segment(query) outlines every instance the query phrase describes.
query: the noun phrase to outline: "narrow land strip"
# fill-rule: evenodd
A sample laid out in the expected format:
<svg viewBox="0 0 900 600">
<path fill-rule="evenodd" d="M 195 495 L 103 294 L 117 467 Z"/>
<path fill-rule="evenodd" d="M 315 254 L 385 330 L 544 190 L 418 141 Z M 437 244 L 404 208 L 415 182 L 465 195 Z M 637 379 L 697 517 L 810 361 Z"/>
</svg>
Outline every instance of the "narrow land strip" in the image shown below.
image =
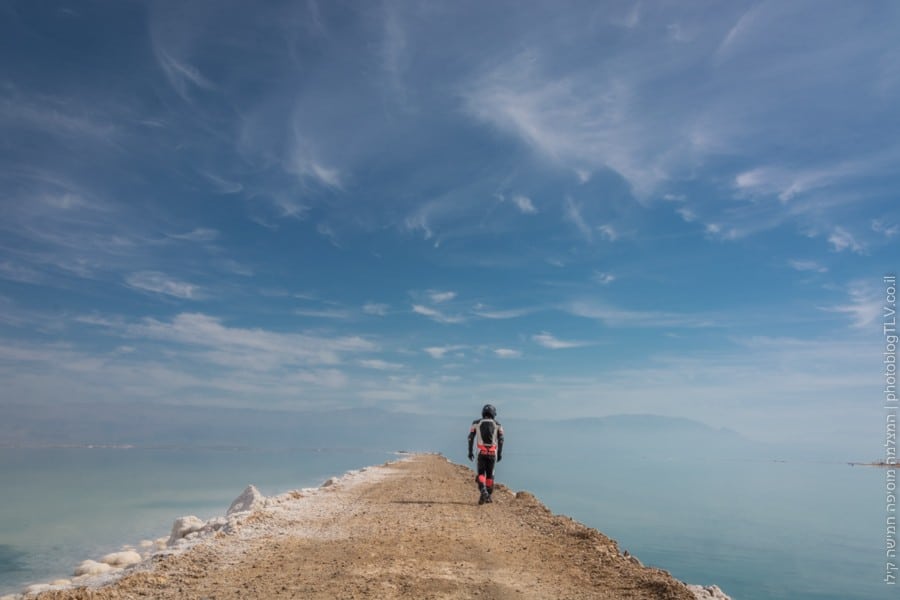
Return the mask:
<svg viewBox="0 0 900 600">
<path fill-rule="evenodd" d="M 516 494 L 499 485 L 493 502 L 479 507 L 471 470 L 435 455 L 415 455 L 408 460 L 370 469 L 360 477 L 345 478 L 311 495 L 296 493 L 282 502 L 250 513 L 235 531 L 217 533 L 182 554 L 159 555 L 109 586 L 46 592 L 41 600 L 184 599 L 308 598 L 313 599 L 481 598 L 498 599 L 651 599 L 694 600 L 694 593 L 664 571 L 642 566 L 632 557 L 623 556 L 612 539 L 565 516 L 555 516 L 527 491 Z"/>
</svg>

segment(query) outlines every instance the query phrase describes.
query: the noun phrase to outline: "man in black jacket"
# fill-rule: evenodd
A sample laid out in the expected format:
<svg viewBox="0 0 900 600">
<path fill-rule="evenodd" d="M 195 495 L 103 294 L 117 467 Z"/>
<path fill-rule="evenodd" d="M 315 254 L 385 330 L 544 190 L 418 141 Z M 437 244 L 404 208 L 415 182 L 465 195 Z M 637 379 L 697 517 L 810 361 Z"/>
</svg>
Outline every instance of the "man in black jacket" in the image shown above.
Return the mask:
<svg viewBox="0 0 900 600">
<path fill-rule="evenodd" d="M 468 457 L 470 461 L 474 461 L 473 442 L 477 445 L 478 454 L 476 482 L 481 493 L 479 504 L 492 502 L 491 496 L 493 489 L 495 464 L 502 459 L 502 453 L 504 437 L 502 425 L 496 420 L 497 410 L 492 404 L 486 404 L 482 410 L 482 418 L 473 421 L 468 438 Z"/>
</svg>

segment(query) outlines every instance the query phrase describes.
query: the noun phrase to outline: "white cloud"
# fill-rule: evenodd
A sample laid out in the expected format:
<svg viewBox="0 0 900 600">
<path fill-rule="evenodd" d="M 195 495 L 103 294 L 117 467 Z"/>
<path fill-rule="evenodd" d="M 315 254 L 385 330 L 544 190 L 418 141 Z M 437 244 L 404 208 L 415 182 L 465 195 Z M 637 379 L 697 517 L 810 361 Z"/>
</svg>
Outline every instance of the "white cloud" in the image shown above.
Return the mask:
<svg viewBox="0 0 900 600">
<path fill-rule="evenodd" d="M 828 238 L 828 241 L 832 246 L 836 252 L 841 252 L 848 249 L 853 252 L 858 254 L 862 254 L 866 251 L 861 243 L 857 241 L 852 234 L 842 227 L 836 226 Z"/>
<path fill-rule="evenodd" d="M 442 359 L 449 353 L 454 353 L 465 348 L 465 346 L 459 345 L 450 345 L 446 346 L 436 346 L 424 348 L 424 352 L 425 352 L 435 359 Z"/>
<path fill-rule="evenodd" d="M 227 327 L 217 318 L 200 313 L 181 313 L 169 322 L 146 318 L 142 322 L 112 326 L 128 337 L 156 340 L 208 349 L 210 353 L 206 355 L 215 362 L 232 361 L 238 366 L 243 361 L 254 360 L 271 368 L 293 364 L 338 364 L 342 353 L 369 351 L 375 349 L 374 344 L 360 337 L 352 336 L 325 337 L 302 334 L 292 334 L 253 329 Z"/>
<path fill-rule="evenodd" d="M 250 277 L 254 275 L 254 270 L 249 266 L 231 259 L 224 259 L 217 262 L 222 269 L 233 274 L 245 277 Z"/>
<path fill-rule="evenodd" d="M 409 231 L 421 230 L 423 234 L 423 238 L 427 240 L 432 238 L 434 234 L 429 226 L 426 214 L 423 211 L 405 218 L 404 223 L 404 227 Z"/>
<path fill-rule="evenodd" d="M 871 222 L 871 227 L 873 231 L 883 234 L 887 238 L 892 238 L 900 232 L 900 224 L 887 225 L 882 219 L 873 219 Z"/>
<path fill-rule="evenodd" d="M 592 301 L 574 301 L 563 307 L 565 311 L 576 316 L 599 320 L 610 326 L 657 327 L 661 326 L 682 327 L 708 327 L 715 324 L 716 319 L 708 316 L 683 314 L 660 311 L 643 311 L 617 308 Z"/>
<path fill-rule="evenodd" d="M 850 298 L 850 303 L 821 308 L 829 312 L 844 313 L 851 317 L 854 327 L 863 329 L 871 327 L 882 315 L 883 299 L 874 286 L 867 282 L 857 281 L 849 285 L 847 292 Z"/>
<path fill-rule="evenodd" d="M 536 311 L 536 308 L 526 308 L 502 310 L 492 310 L 482 305 L 477 305 L 473 312 L 476 316 L 489 319 L 501 320 L 521 317 L 532 313 Z"/>
<path fill-rule="evenodd" d="M 241 183 L 227 180 L 211 173 L 204 171 L 200 171 L 198 172 L 212 183 L 217 193 L 229 195 L 239 193 L 245 188 Z"/>
<path fill-rule="evenodd" d="M 210 242 L 219 238 L 220 234 L 217 230 L 209 228 L 196 228 L 189 232 L 181 234 L 168 234 L 168 237 L 175 239 L 194 242 Z"/>
<path fill-rule="evenodd" d="M 883 172 L 896 162 L 898 152 L 897 148 L 888 148 L 863 156 L 859 156 L 844 160 L 821 163 L 795 168 L 773 165 L 759 167 L 737 174 L 734 183 L 739 192 L 751 195 L 768 195 L 777 197 L 781 203 L 787 204 L 810 192 L 839 186 L 853 180 Z"/>
<path fill-rule="evenodd" d="M 338 309 L 305 309 L 301 308 L 293 311 L 295 315 L 305 317 L 332 319 L 349 319 L 352 315 L 349 311 Z"/>
<path fill-rule="evenodd" d="M 384 316 L 387 314 L 390 307 L 388 304 L 378 303 L 366 303 L 362 309 L 365 314 L 380 316 Z"/>
<path fill-rule="evenodd" d="M 727 57 L 731 49 L 741 37 L 745 31 L 749 30 L 757 19 L 759 10 L 754 7 L 742 14 L 733 27 L 732 26 L 714 53 L 718 59 L 723 59 Z"/>
<path fill-rule="evenodd" d="M 609 69 L 603 60 L 594 68 L 569 68 L 552 62 L 553 56 L 543 54 L 538 50 L 528 50 L 504 63 L 497 64 L 464 87 L 462 94 L 468 111 L 473 117 L 516 138 L 550 163 L 575 173 L 583 184 L 594 172 L 610 168 L 620 174 L 630 185 L 637 196 L 643 199 L 669 177 L 669 172 L 677 165 L 690 162 L 698 144 L 690 134 L 697 121 L 690 112 L 680 121 L 640 111 L 647 101 L 645 88 L 652 87 L 654 77 L 671 77 L 671 72 L 640 69 L 629 70 L 626 64 L 619 71 Z"/>
<path fill-rule="evenodd" d="M 457 296 L 456 292 L 450 291 L 443 292 L 430 290 L 428 293 L 428 297 L 430 298 L 433 303 L 437 304 L 445 302 L 452 300 Z"/>
<path fill-rule="evenodd" d="M 566 349 L 586 346 L 590 343 L 581 341 L 571 341 L 561 340 L 546 332 L 542 332 L 541 334 L 536 334 L 532 336 L 533 341 L 546 348 L 553 349 Z"/>
<path fill-rule="evenodd" d="M 681 215 L 682 220 L 689 223 L 697 220 L 697 215 L 691 208 L 683 207 L 676 210 L 680 217 Z"/>
<path fill-rule="evenodd" d="M 339 169 L 323 164 L 321 160 L 316 157 L 316 153 L 311 149 L 308 135 L 301 131 L 298 123 L 294 128 L 294 148 L 285 165 L 285 170 L 296 175 L 304 182 L 311 181 L 332 189 L 341 189 L 343 185 L 343 178 Z"/>
<path fill-rule="evenodd" d="M 82 141 L 89 139 L 100 142 L 114 142 L 119 132 L 102 109 L 90 103 L 81 106 L 71 97 L 54 98 L 43 96 L 26 96 L 17 94 L 8 84 L 4 89 L 4 96 L 0 101 L 0 123 L 7 122 L 14 127 L 25 126 L 54 136 L 75 137 Z"/>
<path fill-rule="evenodd" d="M 338 248 L 342 248 L 338 240 L 336 232 L 327 224 L 323 223 L 319 223 L 316 227 L 317 232 L 324 237 L 334 246 Z"/>
<path fill-rule="evenodd" d="M 813 260 L 795 259 L 789 260 L 789 265 L 797 271 L 809 271 L 813 272 L 824 273 L 828 271 L 828 268 Z"/>
<path fill-rule="evenodd" d="M 199 286 L 174 279 L 160 272 L 150 271 L 144 271 L 131 274 L 126 279 L 126 283 L 130 288 L 157 293 L 183 299 L 196 300 L 201 299 L 203 295 Z"/>
<path fill-rule="evenodd" d="M 597 227 L 597 229 L 605 239 L 611 242 L 615 241 L 619 238 L 619 234 L 613 226 L 608 224 L 604 224 Z"/>
<path fill-rule="evenodd" d="M 505 359 L 518 358 L 522 356 L 522 352 L 514 349 L 498 348 L 493 351 L 497 357 Z"/>
<path fill-rule="evenodd" d="M 2 261 L 0 264 L 0 278 L 26 283 L 37 283 L 44 280 L 43 274 L 27 266 L 9 261 Z"/>
<path fill-rule="evenodd" d="M 448 324 L 459 323 L 465 321 L 465 318 L 459 315 L 447 315 L 435 309 L 421 305 L 414 304 L 412 307 L 413 312 L 429 318 L 438 322 Z"/>
<path fill-rule="evenodd" d="M 181 98 L 187 102 L 191 102 L 191 93 L 193 87 L 208 91 L 216 89 L 215 84 L 207 78 L 195 67 L 184 61 L 179 61 L 161 48 L 155 47 L 156 54 L 158 62 L 169 82 Z"/>
<path fill-rule="evenodd" d="M 299 220 L 304 220 L 311 208 L 298 198 L 280 191 L 269 198 L 272 206 L 277 212 L 278 218 L 293 218 Z"/>
<path fill-rule="evenodd" d="M 358 362 L 363 367 L 375 370 L 398 370 L 403 368 L 403 365 L 399 363 L 388 362 L 380 359 L 365 359 Z"/>
<path fill-rule="evenodd" d="M 564 205 L 564 218 L 575 226 L 588 242 L 592 240 L 592 232 L 590 227 L 582 216 L 580 208 L 571 198 L 566 198 Z"/>
<path fill-rule="evenodd" d="M 513 197 L 512 201 L 523 214 L 536 214 L 537 210 L 529 197 L 521 195 L 517 195 Z"/>
<path fill-rule="evenodd" d="M 607 285 L 613 282 L 616 278 L 613 274 L 602 272 L 595 272 L 593 276 L 593 280 L 603 285 Z"/>
</svg>

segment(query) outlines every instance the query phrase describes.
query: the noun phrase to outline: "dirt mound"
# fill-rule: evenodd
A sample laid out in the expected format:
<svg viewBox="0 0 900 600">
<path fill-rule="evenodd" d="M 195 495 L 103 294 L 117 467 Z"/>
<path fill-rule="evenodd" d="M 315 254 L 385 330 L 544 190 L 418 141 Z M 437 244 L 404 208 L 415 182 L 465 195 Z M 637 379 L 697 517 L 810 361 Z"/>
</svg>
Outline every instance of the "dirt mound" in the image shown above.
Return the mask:
<svg viewBox="0 0 900 600">
<path fill-rule="evenodd" d="M 152 565 L 139 568 L 109 587 L 51 592 L 39 596 L 43 600 L 169 599 L 322 598 L 370 599 L 425 598 L 546 599 L 694 599 L 687 587 L 662 570 L 644 567 L 633 557 L 624 556 L 612 539 L 567 517 L 554 515 L 529 492 L 514 493 L 499 485 L 492 504 L 479 505 L 472 471 L 436 455 L 416 455 L 411 459 L 380 468 L 378 477 L 339 480 L 315 494 L 291 499 L 283 505 L 254 512 L 236 533 L 218 535 L 181 555 L 155 557 Z"/>
</svg>

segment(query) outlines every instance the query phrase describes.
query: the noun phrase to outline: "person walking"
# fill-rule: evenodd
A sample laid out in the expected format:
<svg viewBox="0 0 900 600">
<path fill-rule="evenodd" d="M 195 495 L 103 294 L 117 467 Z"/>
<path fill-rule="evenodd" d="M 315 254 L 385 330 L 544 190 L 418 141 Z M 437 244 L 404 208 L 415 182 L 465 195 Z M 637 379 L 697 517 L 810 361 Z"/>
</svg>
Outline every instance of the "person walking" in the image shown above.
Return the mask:
<svg viewBox="0 0 900 600">
<path fill-rule="evenodd" d="M 494 483 L 494 471 L 496 463 L 501 461 L 504 438 L 503 428 L 496 419 L 497 409 L 491 404 L 486 404 L 482 410 L 482 417 L 473 421 L 468 437 L 468 458 L 471 462 L 476 459 L 473 450 L 473 444 L 476 445 L 478 453 L 476 482 L 480 491 L 479 505 L 492 502 L 492 495 Z"/>
</svg>

